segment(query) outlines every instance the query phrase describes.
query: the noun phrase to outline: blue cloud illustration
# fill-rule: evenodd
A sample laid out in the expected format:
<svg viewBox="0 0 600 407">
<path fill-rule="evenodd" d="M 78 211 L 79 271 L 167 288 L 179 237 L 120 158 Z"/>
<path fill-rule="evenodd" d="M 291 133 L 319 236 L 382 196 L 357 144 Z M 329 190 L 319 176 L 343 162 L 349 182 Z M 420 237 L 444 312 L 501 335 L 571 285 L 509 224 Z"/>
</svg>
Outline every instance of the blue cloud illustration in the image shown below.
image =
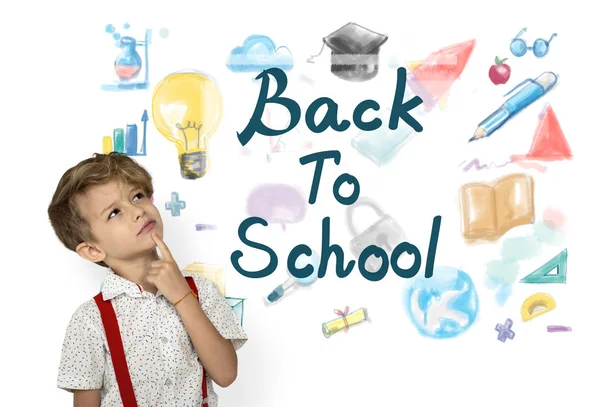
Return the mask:
<svg viewBox="0 0 600 407">
<path fill-rule="evenodd" d="M 290 70 L 293 66 L 293 61 L 291 53 L 287 47 L 283 47 L 276 48 L 274 43 L 269 37 L 261 35 L 250 35 L 244 42 L 242 46 L 234 48 L 228 57 L 227 66 L 232 72 L 260 72 L 265 69 L 276 67 L 285 70 Z"/>
</svg>

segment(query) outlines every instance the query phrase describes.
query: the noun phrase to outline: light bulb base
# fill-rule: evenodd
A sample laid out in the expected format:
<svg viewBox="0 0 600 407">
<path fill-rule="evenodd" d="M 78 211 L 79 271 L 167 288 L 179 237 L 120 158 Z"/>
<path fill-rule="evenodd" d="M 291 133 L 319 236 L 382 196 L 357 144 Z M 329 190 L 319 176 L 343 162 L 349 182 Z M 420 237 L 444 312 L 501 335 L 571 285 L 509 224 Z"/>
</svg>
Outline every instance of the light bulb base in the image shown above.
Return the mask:
<svg viewBox="0 0 600 407">
<path fill-rule="evenodd" d="M 182 177 L 186 179 L 195 179 L 203 177 L 207 171 L 208 157 L 206 151 L 197 151 L 199 152 L 185 153 L 181 154 L 179 157 L 181 172 Z"/>
</svg>

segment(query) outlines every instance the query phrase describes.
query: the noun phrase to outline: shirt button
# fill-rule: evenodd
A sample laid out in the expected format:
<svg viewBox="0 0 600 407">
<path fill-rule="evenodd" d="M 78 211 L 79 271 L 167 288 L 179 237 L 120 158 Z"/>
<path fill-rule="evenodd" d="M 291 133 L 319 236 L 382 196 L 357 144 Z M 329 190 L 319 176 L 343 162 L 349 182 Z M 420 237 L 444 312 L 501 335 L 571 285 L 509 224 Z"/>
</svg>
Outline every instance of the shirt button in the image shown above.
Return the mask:
<svg viewBox="0 0 600 407">
<path fill-rule="evenodd" d="M 172 380 L 170 379 L 166 379 L 165 384 L 165 385 L 170 386 L 172 385 Z"/>
<path fill-rule="evenodd" d="M 168 342 L 168 338 L 163 336 L 161 339 L 162 342 L 166 344 Z"/>
</svg>

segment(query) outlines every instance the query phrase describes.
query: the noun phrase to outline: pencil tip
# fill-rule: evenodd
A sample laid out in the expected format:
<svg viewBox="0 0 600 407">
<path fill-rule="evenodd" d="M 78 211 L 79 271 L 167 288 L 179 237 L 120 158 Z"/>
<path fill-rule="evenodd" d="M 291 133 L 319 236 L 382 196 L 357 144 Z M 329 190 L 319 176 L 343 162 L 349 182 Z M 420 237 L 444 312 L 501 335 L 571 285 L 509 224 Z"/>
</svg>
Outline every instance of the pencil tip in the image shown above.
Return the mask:
<svg viewBox="0 0 600 407">
<path fill-rule="evenodd" d="M 483 128 L 479 127 L 478 127 L 471 139 L 471 141 L 476 140 L 485 136 L 486 136 L 486 132 Z"/>
</svg>

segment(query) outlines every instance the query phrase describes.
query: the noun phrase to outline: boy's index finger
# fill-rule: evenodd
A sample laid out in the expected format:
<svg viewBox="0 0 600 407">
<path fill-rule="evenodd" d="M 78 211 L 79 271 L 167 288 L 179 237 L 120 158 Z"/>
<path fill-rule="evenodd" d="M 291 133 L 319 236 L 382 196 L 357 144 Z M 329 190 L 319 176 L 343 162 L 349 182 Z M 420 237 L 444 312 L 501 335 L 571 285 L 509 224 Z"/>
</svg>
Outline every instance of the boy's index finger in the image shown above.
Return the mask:
<svg viewBox="0 0 600 407">
<path fill-rule="evenodd" d="M 163 240 L 154 233 L 153 232 L 152 237 L 153 239 L 160 251 L 164 259 L 167 260 L 172 261 L 173 259 L 172 255 Z"/>
</svg>

